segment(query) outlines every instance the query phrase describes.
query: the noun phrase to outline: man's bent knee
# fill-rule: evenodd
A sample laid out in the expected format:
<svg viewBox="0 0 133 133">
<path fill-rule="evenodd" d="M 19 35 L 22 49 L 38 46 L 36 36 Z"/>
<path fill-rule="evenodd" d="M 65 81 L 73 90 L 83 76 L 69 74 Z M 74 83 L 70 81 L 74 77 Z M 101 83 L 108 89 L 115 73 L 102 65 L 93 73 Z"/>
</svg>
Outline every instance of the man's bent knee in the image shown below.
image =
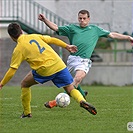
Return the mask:
<svg viewBox="0 0 133 133">
<path fill-rule="evenodd" d="M 30 87 L 30 84 L 29 86 L 27 82 L 22 80 L 21 83 L 21 88 L 25 88 Z"/>
</svg>

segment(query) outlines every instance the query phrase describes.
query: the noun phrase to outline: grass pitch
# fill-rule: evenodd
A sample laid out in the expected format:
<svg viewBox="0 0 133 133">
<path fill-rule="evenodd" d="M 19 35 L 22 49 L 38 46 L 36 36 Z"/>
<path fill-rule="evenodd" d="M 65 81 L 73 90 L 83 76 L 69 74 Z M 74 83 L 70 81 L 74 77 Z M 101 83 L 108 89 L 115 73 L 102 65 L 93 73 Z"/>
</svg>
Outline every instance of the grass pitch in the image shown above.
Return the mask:
<svg viewBox="0 0 133 133">
<path fill-rule="evenodd" d="M 106 86 L 84 86 L 83 89 L 89 91 L 89 95 L 87 97 L 87 101 L 94 105 L 98 112 L 95 116 L 92 115 L 82 108 L 80 108 L 78 103 L 71 98 L 71 102 L 69 106 L 65 108 L 61 108 L 57 107 L 50 109 L 45 108 L 43 105 L 46 101 L 54 99 L 59 92 L 63 92 L 63 89 L 56 89 L 56 87 L 36 86 L 32 87 L 32 99 L 31 103 L 32 109 L 32 118 L 19 119 L 23 111 L 21 104 L 20 94 L 21 92 L 20 87 L 13 87 L 5 86 L 0 92 L 0 133 L 128 133 L 127 126 L 127 122 L 133 122 L 133 87 L 131 86 L 122 87 Z"/>
</svg>

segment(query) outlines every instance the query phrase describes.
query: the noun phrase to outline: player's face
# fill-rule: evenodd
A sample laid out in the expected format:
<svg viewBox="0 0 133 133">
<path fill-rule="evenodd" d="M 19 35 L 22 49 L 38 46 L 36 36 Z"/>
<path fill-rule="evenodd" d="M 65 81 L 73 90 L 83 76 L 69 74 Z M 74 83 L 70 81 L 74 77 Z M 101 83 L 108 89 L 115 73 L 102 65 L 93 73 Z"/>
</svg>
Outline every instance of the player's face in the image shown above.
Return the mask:
<svg viewBox="0 0 133 133">
<path fill-rule="evenodd" d="M 86 27 L 89 23 L 90 19 L 87 14 L 81 14 L 81 12 L 78 16 L 79 25 L 82 27 Z"/>
</svg>

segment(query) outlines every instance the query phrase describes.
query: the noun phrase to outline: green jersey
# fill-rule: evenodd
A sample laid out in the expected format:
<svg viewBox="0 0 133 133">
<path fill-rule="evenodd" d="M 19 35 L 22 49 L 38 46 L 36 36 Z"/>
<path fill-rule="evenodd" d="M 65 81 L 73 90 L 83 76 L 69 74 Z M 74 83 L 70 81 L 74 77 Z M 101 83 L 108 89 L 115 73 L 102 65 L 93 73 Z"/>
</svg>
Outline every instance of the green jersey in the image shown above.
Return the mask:
<svg viewBox="0 0 133 133">
<path fill-rule="evenodd" d="M 75 45 L 77 46 L 78 50 L 76 53 L 71 53 L 71 55 L 80 56 L 82 58 L 90 58 L 98 40 L 101 37 L 107 37 L 109 35 L 110 31 L 105 30 L 95 25 L 88 25 L 88 26 L 83 28 L 78 25 L 74 24 L 69 24 L 71 25 L 59 26 L 58 29 L 57 34 L 60 35 L 68 37 L 68 38 L 70 42 L 70 44 Z"/>
</svg>

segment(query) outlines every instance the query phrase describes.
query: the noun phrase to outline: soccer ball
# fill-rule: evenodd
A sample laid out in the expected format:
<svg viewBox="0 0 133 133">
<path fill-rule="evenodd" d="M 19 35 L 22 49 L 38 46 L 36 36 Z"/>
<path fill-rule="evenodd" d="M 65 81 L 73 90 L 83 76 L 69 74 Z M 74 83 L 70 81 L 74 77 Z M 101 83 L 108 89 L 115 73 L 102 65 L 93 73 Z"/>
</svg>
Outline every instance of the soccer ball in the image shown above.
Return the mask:
<svg viewBox="0 0 133 133">
<path fill-rule="evenodd" d="M 70 98 L 68 94 L 64 93 L 59 93 L 56 97 L 55 99 L 57 104 L 57 106 L 58 106 L 62 108 L 63 108 L 69 105 L 70 103 Z"/>
</svg>

